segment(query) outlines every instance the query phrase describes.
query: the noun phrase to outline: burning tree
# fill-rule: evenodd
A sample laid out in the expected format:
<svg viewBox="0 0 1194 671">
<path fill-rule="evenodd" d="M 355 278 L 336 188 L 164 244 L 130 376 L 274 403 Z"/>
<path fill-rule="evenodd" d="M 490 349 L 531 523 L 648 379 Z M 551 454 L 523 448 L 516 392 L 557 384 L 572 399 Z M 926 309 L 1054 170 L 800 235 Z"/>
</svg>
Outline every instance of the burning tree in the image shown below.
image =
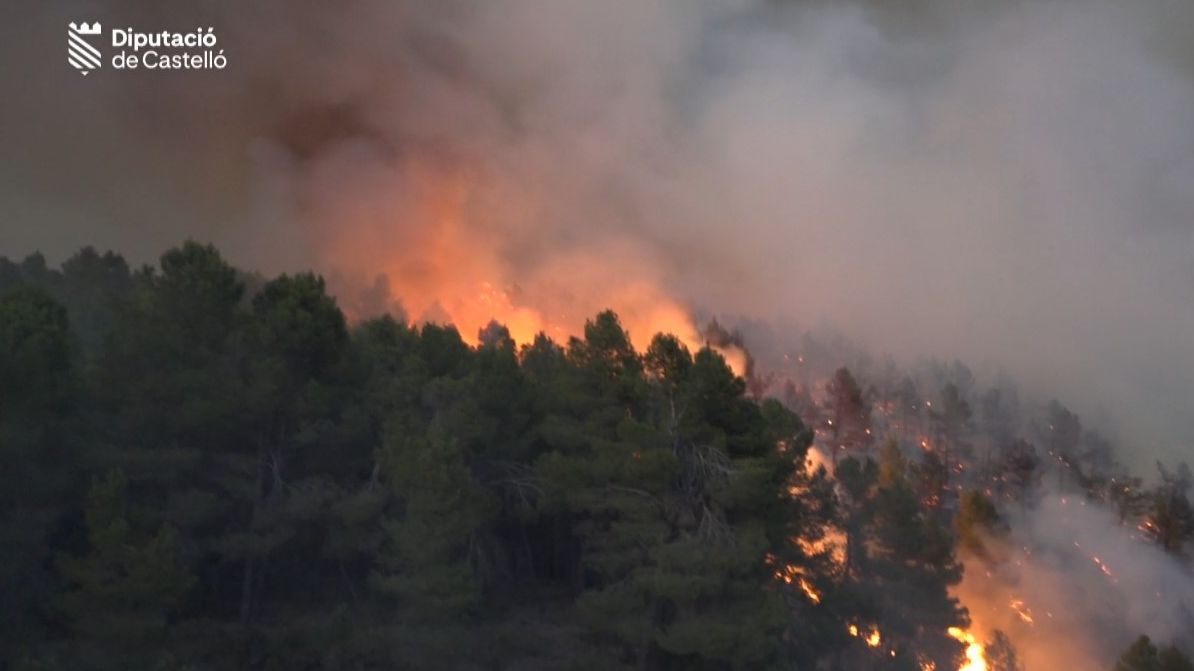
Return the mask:
<svg viewBox="0 0 1194 671">
<path fill-rule="evenodd" d="M 0 270 L 0 457 L 4 462 L 0 525 L 5 544 L 0 576 L 13 607 L 4 613 L 0 665 L 61 662 L 71 668 L 124 669 L 119 647 L 143 647 L 139 662 L 228 668 L 389 668 L 399 661 L 422 668 L 668 668 L 1018 669 L 1011 645 L 996 635 L 985 648 L 968 626 L 968 614 L 950 594 L 961 572 L 957 554 L 1000 527 L 994 506 L 1010 499 L 1032 507 L 1041 469 L 1035 447 L 1013 437 L 980 479 L 964 444 L 1015 434 L 994 409 L 976 427 L 968 421 L 966 383 L 930 404 L 889 384 L 877 420 L 891 438 L 873 454 L 871 404 L 850 370 L 838 369 L 820 398 L 793 383 L 785 397 L 812 417 L 838 461 L 835 474 L 808 462 L 811 434 L 797 416 L 775 401 L 753 397 L 716 349 L 690 350 L 684 338 L 658 334 L 642 351 L 613 312 L 600 313 L 562 347 L 543 333 L 523 341 L 497 322 L 485 322 L 470 341 L 452 325 L 412 324 L 387 316 L 351 325 L 314 274 L 248 280 L 209 247 L 191 243 L 164 254 L 159 268 L 130 274 L 120 260 L 85 255 L 60 275 L 36 261 Z M 1194 531 L 1186 472 L 1162 470 L 1161 486 L 1149 491 L 1119 468 L 1124 515 L 1170 552 L 1181 555 Z M 907 428 L 925 414 L 937 427 L 932 440 Z M 76 337 L 74 314 L 106 332 Z M 112 303 L 89 312 L 74 303 L 108 295 Z M 1179 658 L 1142 648 L 1143 664 Z M 80 289 L 111 272 L 103 293 Z M 965 492 L 956 508 L 941 502 L 955 487 Z M 116 620 L 87 619 L 101 604 Z M 1057 451 L 1074 442 L 1054 436 L 1048 444 Z M 892 418 L 905 411 L 903 442 Z M 1081 433 L 1078 448 L 1104 447 Z M 1098 465 L 1077 448 L 1074 464 Z"/>
<path fill-rule="evenodd" d="M 1186 542 L 1194 536 L 1194 508 L 1191 504 L 1188 496 L 1192 483 L 1190 471 L 1183 463 L 1176 472 L 1171 472 L 1158 462 L 1161 481 L 1153 493 L 1152 501 L 1143 524 L 1145 531 L 1154 542 L 1167 552 L 1173 554 L 1181 553 Z"/>
<path fill-rule="evenodd" d="M 827 442 L 832 455 L 832 464 L 837 465 L 840 453 L 861 449 L 869 446 L 871 439 L 871 411 L 870 404 L 866 399 L 861 388 L 848 368 L 840 367 L 826 385 Z"/>
<path fill-rule="evenodd" d="M 984 655 L 988 671 L 1025 671 L 1019 659 L 1019 655 L 1015 647 L 1004 632 L 996 630 L 984 648 Z"/>
<path fill-rule="evenodd" d="M 970 406 L 954 383 L 946 383 L 941 391 L 939 405 L 930 411 L 943 463 L 950 473 L 961 467 L 961 458 L 970 457 L 970 445 L 968 441 L 969 423 L 972 413 Z"/>
<path fill-rule="evenodd" d="M 949 588 L 960 581 L 962 569 L 955 556 L 953 540 L 947 530 L 923 506 L 911 479 L 911 469 L 893 442 L 883 449 L 881 463 L 849 457 L 840 463 L 837 473 L 845 495 L 845 524 L 848 541 L 847 582 L 861 603 L 857 617 L 875 622 L 887 655 L 909 662 L 919 659 L 943 669 L 956 667 L 964 648 L 948 630 L 968 625 L 965 611 L 949 593 Z"/>
</svg>

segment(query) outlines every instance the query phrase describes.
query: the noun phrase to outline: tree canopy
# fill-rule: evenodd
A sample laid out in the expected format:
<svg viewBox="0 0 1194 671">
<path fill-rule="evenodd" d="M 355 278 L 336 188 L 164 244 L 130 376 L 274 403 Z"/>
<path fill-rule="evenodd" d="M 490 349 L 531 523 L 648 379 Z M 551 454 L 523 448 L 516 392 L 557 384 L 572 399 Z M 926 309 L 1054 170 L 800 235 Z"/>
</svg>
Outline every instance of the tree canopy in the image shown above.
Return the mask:
<svg viewBox="0 0 1194 671">
<path fill-rule="evenodd" d="M 1178 557 L 1192 536 L 1188 470 L 1162 470 L 1161 484 L 1149 492 L 1112 470 L 1073 414 L 1056 403 L 1036 447 L 1017 432 L 1018 402 L 1010 395 L 983 395 L 981 421 L 972 422 L 973 380 L 960 364 L 947 369 L 949 383 L 929 386 L 899 375 L 878 390 L 844 367 L 830 369 L 822 398 L 791 386 L 782 403 L 736 375 L 713 347 L 690 350 L 674 335 L 657 333 L 641 353 L 614 311 L 599 312 L 565 343 L 541 334 L 522 347 L 495 321 L 467 340 L 452 326 L 382 316 L 349 323 L 322 278 L 309 272 L 263 279 L 237 270 L 212 246 L 189 242 L 163 254 L 156 266 L 133 269 L 118 255 L 85 249 L 54 270 L 38 255 L 17 264 L 0 258 L 0 593 L 0 669 L 647 669 L 873 669 L 958 668 L 964 646 L 949 631 L 970 621 L 952 591 L 962 577 L 961 554 L 979 555 L 1006 531 L 999 507 L 1033 500 L 1047 454 L 1067 484 L 1119 504 L 1126 523 L 1139 518 L 1150 540 Z M 1140 639 L 1116 669 L 1189 669 L 1179 650 Z M 998 632 L 989 645 L 990 669 L 1021 670 L 1011 639 Z M 835 474 L 820 466 L 814 448 L 832 453 Z M 942 389 L 935 407 L 917 389 Z"/>
</svg>

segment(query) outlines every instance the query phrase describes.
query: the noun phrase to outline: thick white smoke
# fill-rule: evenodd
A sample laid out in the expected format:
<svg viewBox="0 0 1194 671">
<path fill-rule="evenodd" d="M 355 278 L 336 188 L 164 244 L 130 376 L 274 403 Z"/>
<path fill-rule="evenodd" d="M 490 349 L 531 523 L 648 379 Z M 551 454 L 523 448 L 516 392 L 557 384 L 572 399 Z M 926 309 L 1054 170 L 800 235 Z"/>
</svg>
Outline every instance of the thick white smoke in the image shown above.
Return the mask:
<svg viewBox="0 0 1194 671">
<path fill-rule="evenodd" d="M 49 3 L 4 25 L 6 154 L 0 173 L 0 251 L 12 257 L 42 248 L 58 259 L 86 242 L 125 250 L 141 261 L 186 236 L 215 241 L 237 262 L 269 272 L 313 265 L 369 292 L 343 288 L 345 304 L 402 305 L 421 315 L 451 314 L 480 287 L 530 328 L 597 308 L 611 293 L 647 312 L 664 296 L 706 313 L 829 324 L 876 351 L 964 359 L 1002 369 L 1042 396 L 1059 396 L 1085 416 L 1107 414 L 1138 465 L 1181 455 L 1194 439 L 1187 398 L 1194 381 L 1194 123 L 1194 9 L 1181 0 L 900 3 L 643 0 L 397 3 L 363 0 L 346 5 L 216 2 L 168 9 L 155 3 L 113 0 L 93 3 Z M 229 69 L 211 73 L 100 73 L 84 80 L 59 61 L 64 25 L 81 17 L 151 29 L 213 25 L 229 55 Z M 392 281 L 389 294 L 373 285 L 381 271 Z"/>
<path fill-rule="evenodd" d="M 1078 671 L 1095 671 L 1111 668 L 1119 654 L 1141 633 L 1163 643 L 1178 642 L 1187 647 L 1194 638 L 1194 576 L 1173 557 L 1138 538 L 1130 527 L 1122 527 L 1112 513 L 1079 499 L 1050 494 L 1038 506 L 1011 519 L 1011 533 L 1006 543 L 996 548 L 998 560 L 989 565 L 980 560 L 968 560 L 965 579 L 958 592 L 984 636 L 998 628 L 1009 634 L 1028 670 L 1069 668 Z"/>
</svg>

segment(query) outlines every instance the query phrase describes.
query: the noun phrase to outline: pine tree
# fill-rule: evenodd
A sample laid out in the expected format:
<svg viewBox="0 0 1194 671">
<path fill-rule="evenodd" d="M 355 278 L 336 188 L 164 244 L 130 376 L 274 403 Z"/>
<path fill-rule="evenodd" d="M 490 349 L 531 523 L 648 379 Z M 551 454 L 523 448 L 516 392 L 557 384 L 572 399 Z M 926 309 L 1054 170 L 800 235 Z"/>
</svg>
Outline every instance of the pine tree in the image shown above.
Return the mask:
<svg viewBox="0 0 1194 671">
<path fill-rule="evenodd" d="M 447 439 L 407 439 L 396 435 L 389 440 L 383 456 L 384 476 L 401 504 L 401 515 L 386 521 L 388 543 L 382 571 L 376 574 L 374 583 L 383 593 L 393 597 L 407 617 L 441 620 L 467 615 L 479 605 L 481 584 L 474 570 L 477 533 L 494 504 L 467 471 L 459 445 Z"/>
<path fill-rule="evenodd" d="M 1144 526 L 1146 532 L 1157 545 L 1167 552 L 1173 554 L 1180 554 L 1188 540 L 1194 537 L 1194 508 L 1189 499 L 1189 493 L 1192 483 L 1190 472 L 1184 465 L 1180 466 L 1176 473 L 1172 473 L 1162 465 L 1158 464 L 1161 480 L 1154 492 L 1151 506 L 1147 513 Z"/>
<path fill-rule="evenodd" d="M 846 528 L 848 540 L 847 571 L 861 602 L 853 620 L 875 623 L 882 633 L 885 649 L 897 650 L 896 663 L 915 668 L 921 659 L 933 662 L 939 668 L 954 668 L 962 648 L 947 632 L 950 627 L 966 625 L 966 614 L 948 589 L 960 581 L 962 569 L 954 554 L 954 541 L 940 522 L 923 508 L 910 478 L 909 468 L 897 445 L 889 444 L 883 451 L 883 463 L 878 464 L 868 459 L 864 464 L 852 459 L 844 460 L 836 473 L 846 495 Z"/>
<path fill-rule="evenodd" d="M 968 490 L 961 496 L 959 509 L 954 518 L 954 527 L 959 548 L 982 558 L 988 558 L 990 550 L 986 543 L 991 539 L 1006 536 L 1008 529 L 1006 523 L 1002 520 L 994 505 L 981 490 Z"/>
<path fill-rule="evenodd" d="M 1024 667 L 1020 661 L 1017 650 L 1004 632 L 996 629 L 991 638 L 986 644 L 984 650 L 984 656 L 987 661 L 988 671 L 1024 671 Z"/>
<path fill-rule="evenodd" d="M 837 370 L 826 386 L 826 408 L 828 416 L 828 438 L 833 464 L 837 464 L 840 453 L 866 448 L 871 443 L 871 408 L 863 393 L 861 388 L 848 368 L 842 367 Z"/>
<path fill-rule="evenodd" d="M 992 475 L 995 485 L 995 491 L 1002 497 L 1023 504 L 1032 503 L 1038 493 L 1042 475 L 1041 462 L 1036 449 L 1030 442 L 1018 438 L 1006 448 L 994 466 Z"/>
<path fill-rule="evenodd" d="M 1055 464 L 1058 488 L 1063 489 L 1067 474 L 1072 475 L 1078 467 L 1079 447 L 1082 435 L 1082 427 L 1079 417 L 1057 400 L 1052 400 L 1047 408 L 1047 427 L 1042 433 L 1049 456 Z"/>
<path fill-rule="evenodd" d="M 0 667 L 7 663 L 9 651 L 34 647 L 46 631 L 47 607 L 53 585 L 47 567 L 51 555 L 50 544 L 76 505 L 82 444 L 77 413 L 79 382 L 66 311 L 38 287 L 18 286 L 0 295 L 0 592 L 6 605 L 0 609 Z"/>
<path fill-rule="evenodd" d="M 970 428 L 969 422 L 972 415 L 971 407 L 955 384 L 947 383 L 941 388 L 939 404 L 929 413 L 934 425 L 941 457 L 947 471 L 952 474 L 957 470 L 961 460 L 971 456 L 970 450 L 971 446 L 968 439 Z"/>
<path fill-rule="evenodd" d="M 142 663 L 156 661 L 168 649 L 167 628 L 171 616 L 176 613 L 194 580 L 180 566 L 177 533 L 166 524 L 151 532 L 140 528 L 130 520 L 127 512 L 126 479 L 121 471 L 112 471 L 92 484 L 85 512 L 89 551 L 81 557 L 62 556 L 59 561 L 59 570 L 70 588 L 62 597 L 62 609 L 80 638 L 79 658 L 95 668 L 125 668 L 141 659 Z"/>
<path fill-rule="evenodd" d="M 1176 646 L 1170 645 L 1160 649 L 1152 642 L 1148 636 L 1142 635 L 1130 645 L 1117 662 L 1114 671 L 1189 671 L 1194 670 L 1194 663 Z"/>
</svg>

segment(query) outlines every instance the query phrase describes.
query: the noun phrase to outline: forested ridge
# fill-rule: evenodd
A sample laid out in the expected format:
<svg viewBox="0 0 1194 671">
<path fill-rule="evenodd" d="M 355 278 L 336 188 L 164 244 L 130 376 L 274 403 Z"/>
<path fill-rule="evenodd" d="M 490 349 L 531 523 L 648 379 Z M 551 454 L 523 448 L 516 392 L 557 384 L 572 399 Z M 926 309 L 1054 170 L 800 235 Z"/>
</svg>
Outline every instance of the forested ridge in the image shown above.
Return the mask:
<svg viewBox="0 0 1194 671">
<path fill-rule="evenodd" d="M 496 322 L 471 347 L 451 325 L 412 325 L 388 315 L 350 325 L 318 275 L 298 274 L 266 279 L 234 269 L 213 247 L 189 242 L 162 255 L 158 266 L 133 269 L 117 254 L 84 250 L 53 270 L 38 256 L 0 263 L 0 644 L 0 668 L 25 669 L 894 669 L 958 669 L 967 646 L 948 630 L 968 627 L 968 613 L 949 591 L 962 578 L 961 554 L 977 556 L 1004 531 L 1000 506 L 1029 504 L 1046 476 L 1115 509 L 1165 551 L 1181 557 L 1194 531 L 1187 470 L 1167 471 L 1154 489 L 1125 473 L 1096 438 L 1062 435 L 1078 418 L 1059 404 L 1050 407 L 1050 444 L 1039 447 L 1000 417 L 999 395 L 970 402 L 955 383 L 932 390 L 931 431 L 910 430 L 923 398 L 905 387 L 869 391 L 844 367 L 833 375 L 822 399 L 794 386 L 773 398 L 751 392 L 714 349 L 691 350 L 664 333 L 640 354 L 612 311 L 593 316 L 580 336 L 556 343 L 545 336 L 520 349 Z M 1189 662 L 1177 648 L 1139 640 L 1119 668 L 1189 669 Z M 1021 669 L 1012 644 L 998 633 L 986 646 L 991 670 Z M 814 443 L 828 445 L 836 476 L 806 462 Z M 935 450 L 908 444 L 922 433 L 931 434 Z M 975 450 L 977 432 L 995 451 Z"/>
</svg>

